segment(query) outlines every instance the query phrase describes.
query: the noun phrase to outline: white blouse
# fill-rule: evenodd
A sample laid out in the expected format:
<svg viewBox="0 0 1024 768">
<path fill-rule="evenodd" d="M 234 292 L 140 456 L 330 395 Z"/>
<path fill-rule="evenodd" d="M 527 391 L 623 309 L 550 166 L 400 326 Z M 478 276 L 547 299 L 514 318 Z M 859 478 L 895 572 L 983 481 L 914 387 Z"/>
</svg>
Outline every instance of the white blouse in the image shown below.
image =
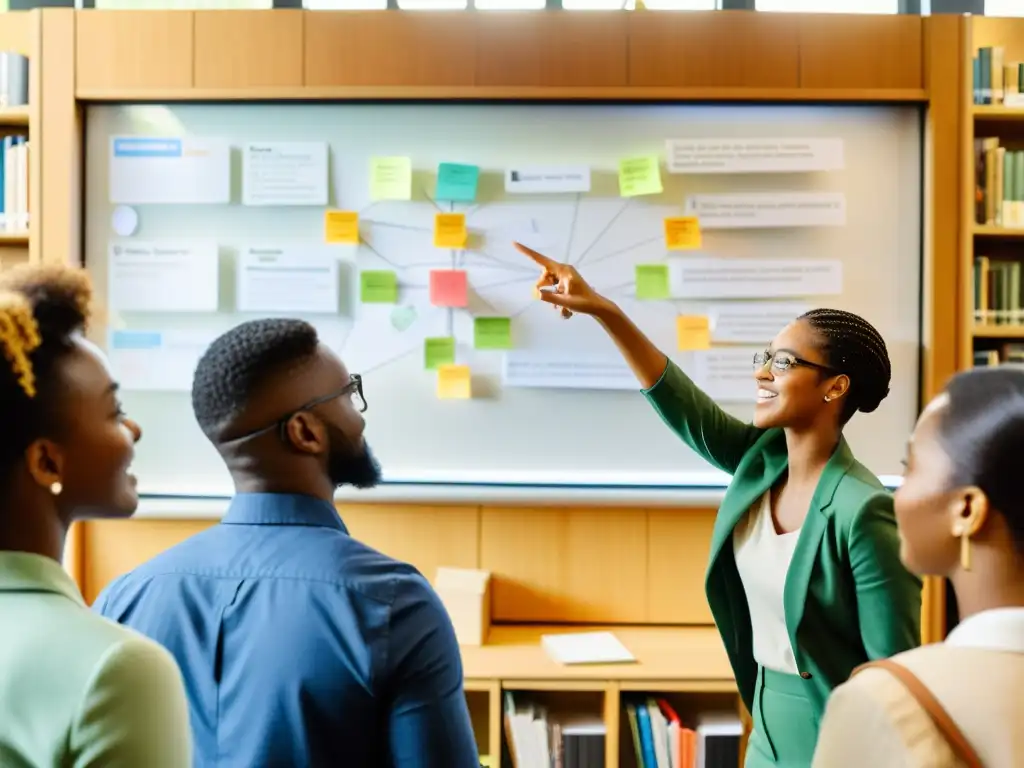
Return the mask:
<svg viewBox="0 0 1024 768">
<path fill-rule="evenodd" d="M 769 489 L 750 509 L 734 530 L 732 539 L 737 568 L 746 594 L 751 620 L 754 659 L 760 665 L 771 670 L 795 675 L 799 673 L 786 624 L 784 605 L 784 590 L 787 575 L 799 535 L 799 530 L 781 534 L 776 531 L 771 510 L 771 493 Z"/>
</svg>

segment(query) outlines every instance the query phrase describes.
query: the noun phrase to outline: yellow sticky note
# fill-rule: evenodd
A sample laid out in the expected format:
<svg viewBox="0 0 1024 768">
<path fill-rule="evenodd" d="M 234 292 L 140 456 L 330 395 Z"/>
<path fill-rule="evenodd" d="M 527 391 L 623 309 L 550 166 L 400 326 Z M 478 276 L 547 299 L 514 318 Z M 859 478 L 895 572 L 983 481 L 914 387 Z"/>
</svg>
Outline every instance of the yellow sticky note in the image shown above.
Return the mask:
<svg viewBox="0 0 1024 768">
<path fill-rule="evenodd" d="M 657 155 L 651 155 L 622 159 L 619 164 L 619 178 L 620 196 L 625 197 L 656 194 L 662 193 L 663 189 L 660 171 L 660 161 Z"/>
<path fill-rule="evenodd" d="M 412 196 L 412 176 L 411 161 L 409 157 L 372 157 L 370 161 L 369 178 L 371 199 L 375 201 L 388 200 L 410 200 Z"/>
<path fill-rule="evenodd" d="M 708 316 L 684 315 L 679 315 L 676 322 L 677 328 L 678 351 L 691 351 L 706 350 L 710 348 L 710 325 Z"/>
<path fill-rule="evenodd" d="M 325 214 L 325 242 L 333 244 L 359 244 L 359 216 L 357 211 L 327 210 Z"/>
<path fill-rule="evenodd" d="M 439 213 L 435 215 L 434 240 L 434 246 L 440 248 L 464 248 L 467 240 L 467 233 L 464 213 Z"/>
<path fill-rule="evenodd" d="M 701 248 L 702 242 L 698 217 L 671 217 L 664 220 L 664 227 L 667 250 L 692 250 Z"/>
<path fill-rule="evenodd" d="M 448 365 L 437 366 L 437 395 L 439 399 L 471 399 L 471 375 L 470 368 L 465 365 Z"/>
</svg>

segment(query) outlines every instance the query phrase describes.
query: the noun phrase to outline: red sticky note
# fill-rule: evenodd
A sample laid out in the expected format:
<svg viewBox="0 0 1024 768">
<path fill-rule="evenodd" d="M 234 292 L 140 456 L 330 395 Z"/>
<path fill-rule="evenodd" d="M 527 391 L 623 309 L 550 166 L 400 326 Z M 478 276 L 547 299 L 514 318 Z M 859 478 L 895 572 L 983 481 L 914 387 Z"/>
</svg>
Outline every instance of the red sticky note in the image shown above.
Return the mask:
<svg viewBox="0 0 1024 768">
<path fill-rule="evenodd" d="M 468 284 L 466 270 L 431 270 L 430 275 L 430 301 L 433 306 L 442 307 L 466 307 L 468 303 Z"/>
</svg>

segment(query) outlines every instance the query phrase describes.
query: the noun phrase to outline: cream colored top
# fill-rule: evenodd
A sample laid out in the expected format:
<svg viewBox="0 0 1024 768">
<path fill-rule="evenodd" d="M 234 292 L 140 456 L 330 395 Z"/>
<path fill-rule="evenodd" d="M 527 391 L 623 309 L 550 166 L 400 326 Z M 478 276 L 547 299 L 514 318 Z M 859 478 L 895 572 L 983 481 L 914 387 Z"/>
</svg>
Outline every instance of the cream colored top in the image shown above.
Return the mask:
<svg viewBox="0 0 1024 768">
<path fill-rule="evenodd" d="M 787 627 L 784 606 L 784 590 L 787 575 L 799 535 L 799 530 L 782 534 L 776 532 L 771 510 L 771 493 L 769 489 L 751 508 L 733 531 L 733 545 L 736 564 L 746 595 L 751 619 L 753 654 L 757 663 L 770 670 L 791 674 L 799 674 Z"/>
<path fill-rule="evenodd" d="M 929 645 L 894 656 L 894 660 L 909 669 L 927 686 L 969 741 L 986 768 L 1024 768 L 1024 693 L 1024 607 L 989 610 L 967 618 L 950 633 L 945 642 Z M 934 724 L 901 683 L 884 670 L 868 669 L 835 689 L 827 704 L 813 764 L 814 768 L 847 768 L 850 754 L 858 754 L 858 764 L 878 768 L 957 768 L 961 765 Z"/>
</svg>

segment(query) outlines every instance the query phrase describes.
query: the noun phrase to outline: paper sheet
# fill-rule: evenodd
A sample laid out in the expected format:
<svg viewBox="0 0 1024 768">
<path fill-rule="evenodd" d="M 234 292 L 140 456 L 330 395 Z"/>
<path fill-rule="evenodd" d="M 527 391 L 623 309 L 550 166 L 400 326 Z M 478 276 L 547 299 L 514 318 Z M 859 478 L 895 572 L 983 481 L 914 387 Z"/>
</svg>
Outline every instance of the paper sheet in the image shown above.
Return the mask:
<svg viewBox="0 0 1024 768">
<path fill-rule="evenodd" d="M 249 206 L 324 206 L 328 204 L 328 142 L 248 142 L 242 150 L 243 204 Z"/>
<path fill-rule="evenodd" d="M 195 204 L 200 205 L 225 204 L 231 201 L 231 168 L 229 143 L 221 140 L 180 137 L 116 136 L 110 139 L 109 202 L 117 204 Z"/>
<path fill-rule="evenodd" d="M 636 662 L 636 658 L 612 632 L 591 632 L 550 635 L 542 635 L 541 643 L 548 655 L 556 662 L 564 665 L 630 663 Z"/>
<path fill-rule="evenodd" d="M 337 313 L 339 306 L 339 276 L 337 259 L 322 250 L 287 247 L 249 247 L 243 249 L 239 256 L 237 268 L 237 308 L 239 312 L 278 313 Z"/>
<path fill-rule="evenodd" d="M 734 299 L 797 298 L 807 296 L 826 296 L 842 294 L 843 282 L 842 262 L 836 260 L 816 258 L 795 259 L 727 258 L 694 258 L 686 257 L 673 260 L 670 271 L 672 297 L 684 299 Z"/>
<path fill-rule="evenodd" d="M 711 139 L 668 139 L 667 144 L 667 170 L 673 174 L 778 173 L 812 172 L 842 170 L 844 166 L 843 140 L 836 138 L 715 138 Z"/>
<path fill-rule="evenodd" d="M 108 293 L 110 309 L 116 312 L 216 312 L 219 304 L 219 259 L 218 246 L 215 242 L 189 243 L 125 241 L 111 243 L 109 247 L 108 276 Z"/>
<path fill-rule="evenodd" d="M 698 216 L 703 230 L 720 229 L 821 227 L 841 227 L 846 225 L 846 198 L 843 192 L 771 192 L 767 193 L 738 193 L 693 195 L 687 198 L 685 207 L 688 214 Z"/>
</svg>

